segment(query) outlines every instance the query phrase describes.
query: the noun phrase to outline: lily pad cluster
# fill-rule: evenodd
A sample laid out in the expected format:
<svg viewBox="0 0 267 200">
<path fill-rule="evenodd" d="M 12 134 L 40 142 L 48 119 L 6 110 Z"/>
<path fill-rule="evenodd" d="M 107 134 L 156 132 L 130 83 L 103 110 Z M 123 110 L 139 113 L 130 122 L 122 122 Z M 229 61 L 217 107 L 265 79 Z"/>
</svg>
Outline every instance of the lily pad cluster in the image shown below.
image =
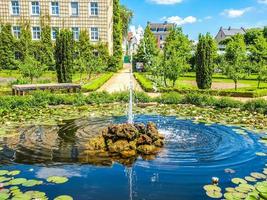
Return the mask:
<svg viewBox="0 0 267 200">
<path fill-rule="evenodd" d="M 20 174 L 20 170 L 7 171 L 9 170 L 0 170 L 0 183 L 1 187 L 0 192 L 0 200 L 5 200 L 9 199 L 16 200 L 48 200 L 48 198 L 44 192 L 33 190 L 31 190 L 24 192 L 21 189 L 21 187 L 28 188 L 32 188 L 32 187 L 40 185 L 44 183 L 42 180 L 29 179 L 18 177 L 19 178 L 13 177 Z M 60 184 L 66 183 L 68 180 L 68 178 L 59 176 L 52 176 L 47 178 L 47 182 L 51 183 Z M 70 196 L 66 195 L 61 195 L 53 199 L 57 200 L 72 200 L 74 199 Z"/>
<path fill-rule="evenodd" d="M 231 182 L 236 186 L 232 187 L 229 187 L 225 188 L 225 192 L 223 193 L 221 188 L 219 186 L 215 185 L 205 185 L 204 188 L 208 197 L 216 199 L 235 200 L 266 200 L 267 198 L 267 168 L 264 168 L 263 172 L 262 173 L 256 172 L 252 172 L 248 177 L 247 175 L 244 179 L 242 178 L 235 178 L 231 179 Z"/>
</svg>

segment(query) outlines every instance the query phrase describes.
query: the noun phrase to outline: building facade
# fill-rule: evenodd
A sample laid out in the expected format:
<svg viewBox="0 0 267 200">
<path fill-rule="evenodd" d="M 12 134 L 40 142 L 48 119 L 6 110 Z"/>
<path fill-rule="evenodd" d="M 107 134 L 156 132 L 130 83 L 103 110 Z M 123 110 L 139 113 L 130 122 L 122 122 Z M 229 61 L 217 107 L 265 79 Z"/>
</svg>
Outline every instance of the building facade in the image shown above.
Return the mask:
<svg viewBox="0 0 267 200">
<path fill-rule="evenodd" d="M 9 23 L 12 27 L 12 32 L 15 37 L 19 37 L 21 30 L 21 24 L 24 21 L 30 22 L 32 37 L 33 40 L 37 40 L 41 39 L 41 19 L 50 20 L 51 30 L 51 36 L 52 40 L 55 40 L 57 31 L 63 28 L 70 29 L 73 33 L 74 40 L 78 40 L 81 30 L 87 30 L 89 34 L 89 39 L 92 43 L 96 43 L 100 42 L 107 43 L 110 53 L 112 53 L 113 43 L 113 0 L 0 0 L 0 21 L 3 23 Z"/>
<path fill-rule="evenodd" d="M 166 23 L 168 22 L 160 23 L 152 23 L 148 22 L 148 24 L 147 24 L 154 35 L 156 37 L 158 48 L 163 49 L 166 39 L 169 34 L 170 30 L 174 28 L 175 26 L 175 24 L 173 23 Z"/>
<path fill-rule="evenodd" d="M 225 28 L 221 27 L 215 38 L 215 39 L 217 42 L 218 43 L 219 43 L 224 40 L 233 36 L 237 34 L 245 34 L 246 32 L 246 31 L 243 27 L 239 28 L 231 28 L 233 27 Z"/>
</svg>

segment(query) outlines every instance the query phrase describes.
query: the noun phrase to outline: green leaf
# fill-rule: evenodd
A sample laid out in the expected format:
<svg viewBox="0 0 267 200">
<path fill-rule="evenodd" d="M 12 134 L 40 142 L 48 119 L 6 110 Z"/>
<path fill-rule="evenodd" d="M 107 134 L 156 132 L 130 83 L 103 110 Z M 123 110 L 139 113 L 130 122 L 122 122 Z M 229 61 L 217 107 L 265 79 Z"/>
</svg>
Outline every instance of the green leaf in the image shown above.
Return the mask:
<svg viewBox="0 0 267 200">
<path fill-rule="evenodd" d="M 57 183 L 55 184 L 60 184 L 64 183 L 68 181 L 68 178 L 67 177 L 55 176 L 50 176 L 52 177 L 48 177 L 47 180 L 48 182 Z"/>
</svg>

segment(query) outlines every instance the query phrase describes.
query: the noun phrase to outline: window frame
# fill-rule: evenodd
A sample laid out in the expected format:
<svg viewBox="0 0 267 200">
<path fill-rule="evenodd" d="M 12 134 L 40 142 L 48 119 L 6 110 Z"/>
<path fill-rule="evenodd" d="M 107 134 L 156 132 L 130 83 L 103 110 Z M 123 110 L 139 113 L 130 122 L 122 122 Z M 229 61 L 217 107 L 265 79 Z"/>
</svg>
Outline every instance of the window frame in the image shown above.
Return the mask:
<svg viewBox="0 0 267 200">
<path fill-rule="evenodd" d="M 55 38 L 53 37 L 54 35 L 53 34 L 55 29 L 58 33 L 60 29 L 58 28 L 60 27 L 51 27 L 51 40 L 55 41 L 57 36 L 57 32 L 55 35 Z"/>
<path fill-rule="evenodd" d="M 99 2 L 93 1 L 91 2 L 89 2 L 89 10 L 90 16 L 99 16 Z M 92 7 L 92 3 L 93 5 L 94 3 L 98 6 L 94 7 Z M 92 12 L 93 11 L 95 12 Z"/>
<path fill-rule="evenodd" d="M 41 10 L 40 1 L 36 1 L 38 0 L 34 1 L 31 1 L 30 4 L 31 15 L 34 16 L 40 16 Z M 37 7 L 39 12 L 37 13 L 33 13 L 33 9 L 34 11 L 33 7 L 35 7 L 35 11 L 37 11 Z M 33 5 L 33 3 L 38 3 L 38 8 L 37 5 Z"/>
<path fill-rule="evenodd" d="M 51 1 L 50 4 L 50 12 L 51 16 L 59 16 L 60 14 L 60 5 L 59 1 Z M 54 14 L 56 13 L 53 13 L 53 8 L 55 7 L 56 9 L 56 6 L 53 6 L 53 3 L 57 3 L 57 6 L 58 10 L 57 8 L 58 13 Z"/>
<path fill-rule="evenodd" d="M 40 40 L 41 38 L 41 27 L 39 26 L 32 26 L 32 40 Z M 38 33 L 37 35 L 38 32 L 35 33 L 34 28 L 39 28 L 39 38 L 35 38 L 34 36 L 36 35 L 37 37 Z"/>
<path fill-rule="evenodd" d="M 11 15 L 15 16 L 19 16 L 20 14 L 20 4 L 19 0 L 11 0 L 10 3 L 10 11 Z M 14 13 L 13 10 L 14 12 L 13 6 L 13 2 L 17 2 L 19 4 L 14 8 L 17 9 L 18 13 Z"/>
<path fill-rule="evenodd" d="M 99 41 L 100 37 L 99 32 L 99 28 L 97 27 L 90 27 L 90 41 L 97 42 L 95 41 Z M 98 30 L 96 31 L 92 29 L 94 29 Z M 97 32 L 97 36 L 96 38 L 96 34 Z"/>
<path fill-rule="evenodd" d="M 17 39 L 19 39 L 21 35 L 21 27 L 17 25 L 13 25 L 15 26 L 12 26 L 12 35 Z M 17 29 L 15 31 L 15 28 L 19 28 Z M 16 31 L 16 35 L 15 33 Z"/>
<path fill-rule="evenodd" d="M 78 41 L 80 37 L 80 28 L 78 27 L 72 27 L 71 30 L 72 30 L 73 38 L 75 41 Z M 76 32 L 78 34 L 76 39 Z M 77 31 L 75 30 L 74 32 L 74 29 L 77 29 Z"/>
<path fill-rule="evenodd" d="M 80 10 L 79 7 L 79 2 L 77 1 L 71 1 L 70 4 L 70 16 L 73 17 L 78 17 L 79 15 Z M 77 14 L 73 14 L 72 6 L 74 3 L 77 4 Z"/>
</svg>

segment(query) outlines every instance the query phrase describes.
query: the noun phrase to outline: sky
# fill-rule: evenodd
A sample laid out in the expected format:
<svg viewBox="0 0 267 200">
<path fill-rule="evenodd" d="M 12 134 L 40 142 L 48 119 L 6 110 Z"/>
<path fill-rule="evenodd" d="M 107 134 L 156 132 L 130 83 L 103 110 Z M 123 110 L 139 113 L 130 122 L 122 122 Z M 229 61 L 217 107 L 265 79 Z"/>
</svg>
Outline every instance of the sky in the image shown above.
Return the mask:
<svg viewBox="0 0 267 200">
<path fill-rule="evenodd" d="M 132 25 L 145 27 L 148 21 L 153 22 L 162 22 L 166 21 L 175 23 L 183 28 L 184 33 L 188 35 L 190 39 L 197 40 L 199 33 L 203 33 L 209 32 L 215 37 L 221 27 L 229 27 L 238 28 L 242 27 L 247 28 L 260 27 L 267 26 L 267 0 L 121 0 L 122 4 L 133 10 L 134 14 Z"/>
</svg>

